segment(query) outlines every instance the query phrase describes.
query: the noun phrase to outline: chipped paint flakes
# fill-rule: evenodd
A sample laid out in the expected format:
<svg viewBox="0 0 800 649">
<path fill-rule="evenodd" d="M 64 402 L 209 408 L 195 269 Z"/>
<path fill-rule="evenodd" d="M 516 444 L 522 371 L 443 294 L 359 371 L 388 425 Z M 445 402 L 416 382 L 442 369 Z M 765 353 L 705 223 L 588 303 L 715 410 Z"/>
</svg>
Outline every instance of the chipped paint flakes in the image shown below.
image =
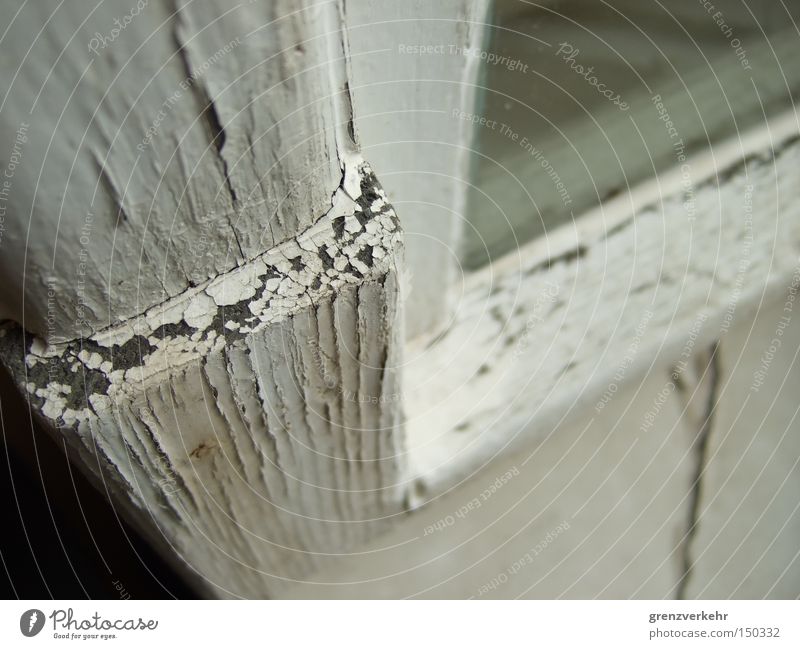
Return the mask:
<svg viewBox="0 0 800 649">
<path fill-rule="evenodd" d="M 271 249 L 252 262 L 191 289 L 136 318 L 98 333 L 90 339 L 91 345 L 78 341 L 64 345 L 48 345 L 35 338 L 24 361 L 30 368 L 49 358 L 83 377 L 85 385 L 92 385 L 96 390 L 83 396 L 86 407 L 76 411 L 75 394 L 69 401 L 70 386 L 51 379 L 44 385 L 27 383 L 26 390 L 42 400 L 41 411 L 48 418 L 68 424 L 94 419 L 97 412 L 111 407 L 116 400 L 133 398 L 152 377 L 221 350 L 240 339 L 290 315 L 348 284 L 360 283 L 366 275 L 384 273 L 401 243 L 398 221 L 374 175 L 366 164 L 360 164 L 354 174 L 347 175 L 334 202 L 335 208 L 297 237 Z"/>
</svg>

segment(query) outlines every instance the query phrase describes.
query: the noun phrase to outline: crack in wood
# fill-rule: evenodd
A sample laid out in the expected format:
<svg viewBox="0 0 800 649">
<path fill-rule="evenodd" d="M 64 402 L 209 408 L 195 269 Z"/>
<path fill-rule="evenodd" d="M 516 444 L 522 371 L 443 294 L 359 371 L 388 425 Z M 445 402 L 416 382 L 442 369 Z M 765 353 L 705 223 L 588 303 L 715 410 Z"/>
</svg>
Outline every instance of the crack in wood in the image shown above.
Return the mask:
<svg viewBox="0 0 800 649">
<path fill-rule="evenodd" d="M 682 572 L 676 587 L 676 599 L 686 599 L 688 586 L 691 580 L 693 567 L 692 552 L 692 544 L 698 529 L 704 474 L 707 466 L 709 441 L 713 430 L 714 412 L 718 401 L 721 379 L 719 356 L 720 341 L 716 341 L 708 353 L 706 366 L 708 374 L 709 387 L 700 427 L 696 434 L 693 446 L 694 460 L 694 468 L 689 499 L 687 528 L 680 547 L 680 556 Z"/>
</svg>

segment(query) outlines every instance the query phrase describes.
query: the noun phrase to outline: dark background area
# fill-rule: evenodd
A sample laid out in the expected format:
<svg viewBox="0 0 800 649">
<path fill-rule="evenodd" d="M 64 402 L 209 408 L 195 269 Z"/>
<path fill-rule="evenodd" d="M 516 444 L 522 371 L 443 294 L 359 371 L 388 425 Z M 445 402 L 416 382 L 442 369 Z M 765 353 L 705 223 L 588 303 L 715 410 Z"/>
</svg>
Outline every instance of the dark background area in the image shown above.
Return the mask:
<svg viewBox="0 0 800 649">
<path fill-rule="evenodd" d="M 64 449 L 31 420 L 26 401 L 15 388 L 4 370 L 0 370 L 0 513 L 3 519 L 0 528 L 0 595 L 5 599 L 117 599 L 127 594 L 132 599 L 195 598 L 195 594 L 134 530 L 122 522 L 109 502 L 68 462 Z"/>
</svg>

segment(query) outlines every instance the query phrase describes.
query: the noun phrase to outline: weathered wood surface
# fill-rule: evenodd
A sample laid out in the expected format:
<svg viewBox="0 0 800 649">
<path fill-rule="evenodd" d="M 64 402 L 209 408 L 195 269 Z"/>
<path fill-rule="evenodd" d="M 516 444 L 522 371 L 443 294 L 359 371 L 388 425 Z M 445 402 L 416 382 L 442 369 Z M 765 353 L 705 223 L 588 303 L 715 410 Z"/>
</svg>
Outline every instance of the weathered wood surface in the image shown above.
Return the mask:
<svg viewBox="0 0 800 649">
<path fill-rule="evenodd" d="M 534 422 L 526 447 L 489 463 L 469 479 L 437 497 L 393 529 L 347 557 L 330 558 L 324 571 L 288 591 L 292 597 L 371 598 L 583 598 L 796 598 L 800 592 L 798 489 L 800 482 L 800 423 L 795 395 L 800 374 L 797 357 L 800 334 L 795 312 L 800 278 L 790 279 L 782 291 L 764 302 L 739 305 L 731 329 L 719 342 L 713 362 L 710 347 L 697 344 L 685 358 L 666 348 L 648 357 L 650 368 L 630 371 L 602 410 L 585 409 L 576 419 L 543 429 Z M 765 372 L 761 366 L 776 336 L 783 342 Z M 680 367 L 681 388 L 663 394 Z M 639 429 L 644 421 L 653 422 L 645 433 Z M 651 420 L 654 403 L 660 404 L 657 416 Z"/>
<path fill-rule="evenodd" d="M 637 204 L 636 191 L 543 242 L 534 242 L 461 282 L 453 249 L 458 244 L 470 134 L 466 122 L 443 113 L 474 101 L 475 60 L 450 54 L 399 59 L 399 45 L 475 45 L 481 42 L 482 0 L 413 4 L 406 9 L 384 1 L 363 3 L 148 5 L 108 44 L 100 37 L 128 8 L 114 3 L 50 18 L 44 5 L 24 6 L 10 41 L 12 78 L 0 109 L 0 127 L 23 155 L 9 187 L 1 264 L 10 280 L 2 289 L 3 315 L 20 321 L 0 329 L 0 354 L 37 414 L 70 445 L 78 465 L 93 472 L 100 486 L 210 594 L 235 597 L 287 594 L 293 583 L 326 573 L 334 556 L 364 548 L 408 510 L 432 503 L 503 454 L 520 452 L 599 403 L 610 385 L 644 372 L 655 354 L 678 358 L 689 334 L 698 349 L 724 337 L 739 306 L 785 288 L 800 251 L 797 190 L 792 181 L 799 155 L 796 118 L 786 118 L 728 148 L 727 164 L 713 151 L 687 206 L 680 171 L 654 179 L 655 197 Z M 687 511 L 681 497 L 695 465 L 683 462 L 695 438 L 683 436 L 662 467 L 675 469 L 666 527 L 678 531 Z M 634 560 L 686 561 L 688 544 L 657 539 Z M 389 198 L 397 199 L 409 230 L 410 277 L 401 263 L 401 227 Z M 652 594 L 686 590 L 667 569 L 654 573 Z M 402 303 L 411 283 L 409 330 L 415 342 L 406 349 Z M 359 153 L 359 144 L 392 189 L 388 197 Z M 28 57 L 20 39 L 41 28 Z M 398 533 L 435 510 L 407 516 Z M 648 516 L 646 533 L 665 529 Z M 153 122 L 168 101 L 163 122 Z"/>
<path fill-rule="evenodd" d="M 452 489 L 428 493 L 433 498 L 401 524 L 348 557 L 330 557 L 324 571 L 314 575 L 307 584 L 294 584 L 287 593 L 297 598 L 474 598 L 658 598 L 674 597 L 682 565 L 680 541 L 687 528 L 687 502 L 694 462 L 691 446 L 694 431 L 680 423 L 682 404 L 674 393 L 663 408 L 658 433 L 633 440 L 631 431 L 647 413 L 651 400 L 659 394 L 667 375 L 663 364 L 645 380 L 622 384 L 614 402 L 594 418 L 542 428 L 532 424 L 529 444 L 493 460 Z M 533 432 L 543 434 L 534 443 Z"/>
<path fill-rule="evenodd" d="M 94 472 L 106 493 L 126 510 L 154 540 L 170 548 L 197 577 L 200 588 L 218 595 L 258 597 L 274 593 L 283 580 L 300 578 L 313 567 L 316 553 L 338 552 L 367 537 L 403 505 L 398 368 L 402 344 L 397 283 L 401 233 L 396 216 L 368 167 L 360 166 L 361 182 L 354 199 L 342 188 L 337 194 L 337 209 L 304 232 L 234 271 L 210 280 L 136 318 L 74 343 L 49 345 L 12 324 L 0 330 L 0 353 L 37 413 L 68 442 L 79 465 Z"/>
<path fill-rule="evenodd" d="M 739 306 L 786 289 L 800 258 L 800 193 L 792 175 L 800 157 L 797 118 L 792 113 L 731 143 L 692 160 L 693 192 L 687 202 L 679 170 L 659 177 L 641 196 L 624 196 L 545 239 L 533 242 L 470 277 L 452 326 L 426 349 L 410 348 L 403 376 L 410 470 L 433 494 L 478 469 L 497 454 L 525 444 L 557 424 L 594 409 L 611 383 L 616 385 L 650 364 L 652 354 L 663 346 L 678 356 L 694 328 L 698 345 L 708 345 L 725 334 Z M 632 341 L 637 351 L 627 358 Z"/>
<path fill-rule="evenodd" d="M 403 461 L 398 373 L 404 328 L 399 286 L 403 228 L 354 138 L 343 3 L 142 3 L 133 16 L 123 1 L 84 8 L 26 5 L 7 18 L 8 88 L 0 113 L 7 137 L 24 117 L 28 130 L 4 204 L 2 303 L 7 322 L 0 333 L 1 357 L 46 428 L 68 442 L 74 459 L 150 538 L 194 577 L 201 592 L 234 597 L 271 595 L 311 570 L 319 554 L 343 551 L 371 535 L 404 506 Z"/>
<path fill-rule="evenodd" d="M 0 287 L 0 315 L 25 323 L 26 329 L 48 338 L 74 339 L 133 316 L 217 274 L 231 270 L 305 229 L 330 207 L 334 191 L 350 176 L 357 132 L 394 199 L 408 204 L 406 229 L 414 233 L 409 245 L 411 261 L 442 281 L 414 283 L 412 332 L 422 333 L 447 316 L 441 294 L 455 276 L 467 170 L 468 126 L 443 114 L 456 106 L 470 106 L 475 95 L 476 59 L 454 53 L 424 58 L 404 53 L 406 47 L 433 42 L 464 48 L 480 42 L 487 0 L 449 0 L 443 3 L 341 2 L 158 3 L 143 1 L 132 6 L 120 0 L 82 7 L 29 3 L 5 14 L 2 50 L 7 88 L 0 105 L 0 129 L 9 143 L 23 126 L 23 162 L 8 192 L 2 271 L 13 280 Z M 47 305 L 47 289 L 59 292 L 60 299 Z M 357 129 L 353 121 L 353 103 L 360 115 Z M 429 160 L 430 169 L 418 167 L 419 159 Z"/>
<path fill-rule="evenodd" d="M 0 289 L 1 312 L 39 335 L 60 340 L 75 339 L 134 316 L 223 272 L 231 270 L 306 229 L 330 209 L 336 189 L 357 173 L 349 157 L 354 151 L 341 17 L 337 3 L 252 2 L 234 5 L 224 2 L 128 2 L 120 0 L 92 5 L 28 3 L 4 12 L 2 49 L 5 90 L 0 107 L 0 128 L 5 142 L 12 142 L 21 123 L 29 125 L 21 164 L 11 180 L 0 269 L 8 279 Z M 58 293 L 59 300 L 46 301 L 48 288 Z"/>
<path fill-rule="evenodd" d="M 793 321 L 800 264 L 799 196 L 792 174 L 799 156 L 797 119 L 792 113 L 692 161 L 696 192 L 691 210 L 685 203 L 680 172 L 666 175 L 545 242 L 532 243 L 472 278 L 453 326 L 425 349 L 410 345 L 403 377 L 413 513 L 393 529 L 348 557 L 331 557 L 312 579 L 289 590 L 296 597 L 755 597 L 797 596 L 796 546 L 791 540 L 798 521 L 792 488 L 798 481 L 796 402 L 783 399 L 797 380 L 797 323 Z M 780 337 L 780 363 L 771 348 Z M 757 565 L 741 558 L 755 551 Z"/>
</svg>

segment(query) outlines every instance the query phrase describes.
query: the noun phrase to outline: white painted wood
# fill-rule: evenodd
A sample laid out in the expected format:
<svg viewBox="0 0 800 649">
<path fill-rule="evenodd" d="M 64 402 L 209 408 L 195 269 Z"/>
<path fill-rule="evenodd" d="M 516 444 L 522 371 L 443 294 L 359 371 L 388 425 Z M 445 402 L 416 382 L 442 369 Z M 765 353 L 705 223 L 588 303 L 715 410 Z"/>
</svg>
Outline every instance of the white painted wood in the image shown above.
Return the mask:
<svg viewBox="0 0 800 649">
<path fill-rule="evenodd" d="M 462 243 L 474 129 L 469 122 L 453 117 L 453 111 L 471 111 L 477 99 L 481 59 L 469 51 L 479 52 L 485 39 L 489 0 L 453 0 L 396 2 L 392 0 L 362 0 L 345 2 L 345 19 L 348 27 L 351 85 L 357 137 L 366 157 L 376 171 L 400 216 L 405 234 L 408 269 L 403 281 L 407 299 L 407 330 L 410 338 L 436 333 L 449 323 L 459 292 L 452 289 L 464 280 L 459 258 Z"/>
<path fill-rule="evenodd" d="M 794 318 L 800 276 L 796 273 L 774 299 L 739 305 L 730 329 L 721 340 L 712 360 L 711 348 L 694 341 L 676 353 L 666 348 L 648 358 L 651 367 L 629 371 L 602 410 L 585 409 L 573 422 L 544 429 L 534 423 L 526 449 L 490 463 L 466 481 L 442 493 L 395 528 L 347 558 L 330 558 L 323 571 L 289 591 L 294 597 L 371 598 L 667 598 L 796 598 L 798 594 L 797 497 L 800 463 L 796 393 L 800 372 L 797 360 L 800 331 Z M 780 352 L 763 365 L 775 337 L 781 339 Z M 641 423 L 650 420 L 655 402 L 660 408 L 647 431 L 640 431 Z M 680 386 L 662 397 L 664 387 L 674 382 Z"/>
<path fill-rule="evenodd" d="M 669 7 L 637 2 L 614 6 L 652 38 L 655 46 L 618 14 L 619 32 L 609 35 L 609 15 L 593 15 L 591 3 L 569 17 L 575 24 L 542 10 L 538 20 L 506 17 L 504 28 L 497 33 L 493 49 L 530 66 L 528 73 L 493 65 L 488 69 L 487 96 L 480 115 L 507 124 L 507 129 L 478 127 L 482 156 L 476 159 L 476 186 L 469 194 L 468 218 L 473 227 L 467 228 L 462 259 L 468 269 L 477 269 L 534 238 L 551 236 L 558 226 L 581 218 L 584 212 L 616 195 L 626 195 L 632 187 L 683 162 L 680 156 L 693 157 L 764 122 L 764 118 L 784 111 L 800 89 L 800 73 L 790 64 L 797 50 L 797 32 L 788 17 L 780 24 L 763 22 L 769 39 L 762 37 L 753 18 L 737 3 L 740 16 L 736 19 L 735 36 L 746 41 L 750 70 L 744 70 L 728 42 L 700 5 Z M 601 80 L 622 93 L 630 109 L 623 111 L 600 95 L 557 54 L 561 41 L 580 49 L 577 63 L 595 66 Z M 688 15 L 676 16 L 687 28 L 703 30 L 695 48 L 667 12 L 674 14 L 683 11 Z M 535 14 L 536 7 L 511 2 L 506 11 L 522 10 Z M 781 14 L 782 7 L 766 6 L 755 12 L 773 12 Z M 684 180 L 687 185 L 700 181 L 691 171 Z M 542 38 L 543 44 L 505 30 Z M 725 7 L 725 17 L 732 21 L 734 6 Z M 534 149 L 519 145 L 524 136 Z"/>
<path fill-rule="evenodd" d="M 713 150 L 707 162 L 693 160 L 695 191 L 687 210 L 679 173 L 652 181 L 657 197 L 637 206 L 637 193 L 619 200 L 616 215 L 600 210 L 545 242 L 534 242 L 462 282 L 443 248 L 457 245 L 468 134 L 463 123 L 417 113 L 471 104 L 476 70 L 465 56 L 424 61 L 447 91 L 422 94 L 433 103 L 423 105 L 396 88 L 426 86 L 419 58 L 383 68 L 377 46 L 394 62 L 401 43 L 479 44 L 483 1 L 412 5 L 438 27 L 424 29 L 384 2 L 306 5 L 180 5 L 137 16 L 115 41 L 88 58 L 35 8 L 22 15 L 20 25 L 44 25 L 41 59 L 14 59 L 9 69 L 33 66 L 11 82 L 1 125 L 8 135 L 44 87 L 13 189 L 15 221 L 6 223 L 4 267 L 14 279 L 3 288 L 4 311 L 36 335 L 10 325 L 0 330 L 0 355 L 48 427 L 68 439 L 76 459 L 150 536 L 173 554 L 207 594 L 233 597 L 287 594 L 292 584 L 329 570 L 329 556 L 367 547 L 409 507 L 437 504 L 407 518 L 395 534 L 405 534 L 422 515 L 432 525 L 460 500 L 460 482 L 497 461 L 552 441 L 526 480 L 508 479 L 518 494 L 544 471 L 563 482 L 571 476 L 552 472 L 554 463 L 583 438 L 576 425 L 590 407 L 608 426 L 613 418 L 603 392 L 647 371 L 654 356 L 679 360 L 689 339 L 697 350 L 726 336 L 739 306 L 784 287 L 800 252 L 800 198 L 792 176 L 800 157 L 795 116 L 772 122 L 750 142 L 737 140 L 725 165 Z M 694 544 L 672 535 L 688 517 L 694 446 L 705 411 L 687 411 L 687 430 L 651 480 L 666 484 L 667 519 L 648 512 L 640 528 L 654 540 L 639 553 L 608 530 L 599 546 L 657 567 L 636 592 L 675 594 L 685 588 L 674 564 Z M 358 140 L 391 184 L 410 228 L 411 281 L 400 264 L 400 222 L 358 150 Z M 151 140 L 142 142 L 153 111 L 187 77 L 198 77 Z M 97 18 L 110 22 L 122 5 L 108 3 L 84 25 L 79 11 L 63 21 L 89 43 Z M 643 401 L 641 461 L 665 447 L 646 435 L 649 419 L 663 417 L 676 386 L 656 411 Z M 617 528 L 652 505 L 643 498 L 608 511 Z M 412 343 L 403 355 L 402 300 L 409 281 L 417 288 L 410 302 Z M 597 466 L 618 460 L 629 439 L 621 432 Z M 547 587 L 569 593 L 579 574 L 567 572 Z M 626 587 L 590 579 L 591 593 L 624 593 Z M 607 497 L 627 498 L 634 464 Z M 591 509 L 584 530 L 605 524 L 604 511 Z M 48 60 L 67 67 L 47 87 Z M 142 98 L 128 94 L 145 72 Z M 76 282 L 76 260 L 85 264 L 85 283 Z M 394 124 L 400 143 L 386 139 Z M 433 341 L 419 336 L 442 329 Z M 416 561 L 405 547 L 400 559 Z"/>
<path fill-rule="evenodd" d="M 16 320 L 36 338 L 12 326 L 4 330 L 3 359 L 48 427 L 68 440 L 82 469 L 95 472 L 104 491 L 184 568 L 195 574 L 203 591 L 234 596 L 261 596 L 311 566 L 315 551 L 328 552 L 365 532 L 373 516 L 395 510 L 403 499 L 396 480 L 399 415 L 393 369 L 398 349 L 396 267 L 400 229 L 369 168 L 363 167 L 354 142 L 341 9 L 337 3 L 139 3 L 133 13 L 123 0 L 93 6 L 27 4 L 9 19 L 2 46 L 7 91 L 0 105 L 0 130 L 16 147 L 3 197 L 2 315 Z"/>
<path fill-rule="evenodd" d="M 290 591 L 297 597 L 692 597 L 703 591 L 717 596 L 787 596 L 796 586 L 792 538 L 797 453 L 787 440 L 793 431 L 794 405 L 784 409 L 752 449 L 758 414 L 729 429 L 744 400 L 740 390 L 752 384 L 755 357 L 734 366 L 744 339 L 765 340 L 750 330 L 752 311 L 760 302 L 785 296 L 799 263 L 798 194 L 791 176 L 799 155 L 796 118 L 792 113 L 690 162 L 698 188 L 690 221 L 683 201 L 680 174 L 667 174 L 546 242 L 535 242 L 472 278 L 454 327 L 426 348 L 409 348 L 405 377 L 410 473 L 417 479 L 412 504 L 418 508 L 403 523 L 347 558 L 333 559 L 306 584 Z M 720 564 L 743 556 L 747 548 L 757 548 L 761 566 L 740 560 L 739 568 L 721 577 Z M 796 345 L 786 341 L 787 356 L 771 377 L 782 383 L 793 365 Z M 763 530 L 752 523 L 764 508 Z M 714 362 L 708 349 L 721 340 Z M 776 327 L 775 309 L 765 319 Z M 482 496 L 499 478 L 501 487 Z M 574 525 L 567 513 L 581 512 Z"/>
<path fill-rule="evenodd" d="M 339 8 L 332 2 L 160 2 L 115 0 L 94 5 L 27 3 L 17 12 L 4 12 L 2 45 L 4 92 L 0 101 L 0 134 L 10 143 L 22 123 L 29 125 L 21 161 L 9 186 L 0 270 L 10 279 L 0 289 L 1 314 L 23 323 L 29 331 L 63 341 L 91 333 L 134 316 L 222 272 L 229 271 L 304 230 L 330 208 L 334 192 L 342 183 L 354 146 L 349 134 L 350 113 Z M 47 305 L 46 292 L 52 286 L 60 298 Z"/>
<path fill-rule="evenodd" d="M 261 597 L 276 593 L 286 581 L 307 575 L 319 556 L 342 551 L 374 534 L 403 504 L 399 385 L 397 376 L 402 340 L 397 284 L 400 225 L 370 169 L 362 165 L 360 193 L 354 202 L 342 188 L 337 192 L 336 209 L 299 235 L 234 271 L 219 276 L 131 320 L 78 343 L 51 346 L 10 324 L 0 331 L 0 353 L 45 424 L 65 438 L 83 469 L 93 471 L 105 492 L 159 544 L 172 549 L 168 556 L 193 575 L 204 592 L 233 597 Z"/>
<path fill-rule="evenodd" d="M 654 351 L 663 347 L 679 354 L 689 332 L 698 327 L 697 344 L 708 344 L 725 335 L 738 305 L 783 288 L 800 254 L 800 195 L 792 174 L 800 156 L 795 115 L 789 115 L 733 145 L 728 166 L 718 166 L 726 147 L 712 151 L 707 170 L 702 159 L 690 161 L 696 183 L 691 210 L 687 212 L 679 174 L 657 179 L 656 194 L 630 212 L 624 199 L 615 215 L 601 210 L 574 227 L 567 226 L 556 238 L 531 243 L 471 277 L 452 326 L 430 346 L 409 349 L 403 378 L 407 412 L 408 449 L 412 474 L 434 495 L 475 471 L 497 454 L 506 452 L 595 406 L 617 373 L 632 341 L 637 341 L 637 353 L 623 366 L 623 379 L 649 366 Z M 747 165 L 741 162 L 742 149 L 748 152 Z"/>
<path fill-rule="evenodd" d="M 77 463 L 94 474 L 101 488 L 208 593 L 232 597 L 273 595 L 312 570 L 319 556 L 345 551 L 385 527 L 406 501 L 399 367 L 404 329 L 401 305 L 408 276 L 400 271 L 401 228 L 394 211 L 357 147 L 351 96 L 365 113 L 363 132 L 384 164 L 388 159 L 367 121 L 387 105 L 399 109 L 404 140 L 440 137 L 435 171 L 414 195 L 409 179 L 394 183 L 405 201 L 438 201 L 446 217 L 433 225 L 417 214 L 418 232 L 455 246 L 457 222 L 449 213 L 464 197 L 457 183 L 465 177 L 468 133 L 461 123 L 445 133 L 413 111 L 472 100 L 475 63 L 465 56 L 442 57 L 439 69 L 450 88 L 437 106 L 414 106 L 423 85 L 418 61 L 403 68 L 412 84 L 389 94 L 412 99 L 386 102 L 365 90 L 382 74 L 363 50 L 377 40 L 401 43 L 419 35 L 408 17 L 432 16 L 427 38 L 437 33 L 460 47 L 479 39 L 485 0 L 390 11 L 389 3 L 348 3 L 144 4 L 130 17 L 122 0 L 94 9 L 48 11 L 42 4 L 19 12 L 10 33 L 9 91 L 0 110 L 7 135 L 17 126 L 12 118 L 31 113 L 30 137 L 8 201 L 3 268 L 14 280 L 3 286 L 4 315 L 20 322 L 3 326 L 0 354 L 46 428 L 68 440 Z M 441 320 L 445 301 L 436 298 L 453 281 L 453 259 L 436 255 L 412 304 L 417 332 Z M 27 58 L 22 45 L 42 25 L 37 55 Z M 371 28 L 361 22 L 392 14 L 398 19 Z M 416 260 L 428 243 L 412 244 Z M 125 25 L 107 35 L 118 15 Z M 416 159 L 407 149 L 403 166 Z"/>
</svg>

